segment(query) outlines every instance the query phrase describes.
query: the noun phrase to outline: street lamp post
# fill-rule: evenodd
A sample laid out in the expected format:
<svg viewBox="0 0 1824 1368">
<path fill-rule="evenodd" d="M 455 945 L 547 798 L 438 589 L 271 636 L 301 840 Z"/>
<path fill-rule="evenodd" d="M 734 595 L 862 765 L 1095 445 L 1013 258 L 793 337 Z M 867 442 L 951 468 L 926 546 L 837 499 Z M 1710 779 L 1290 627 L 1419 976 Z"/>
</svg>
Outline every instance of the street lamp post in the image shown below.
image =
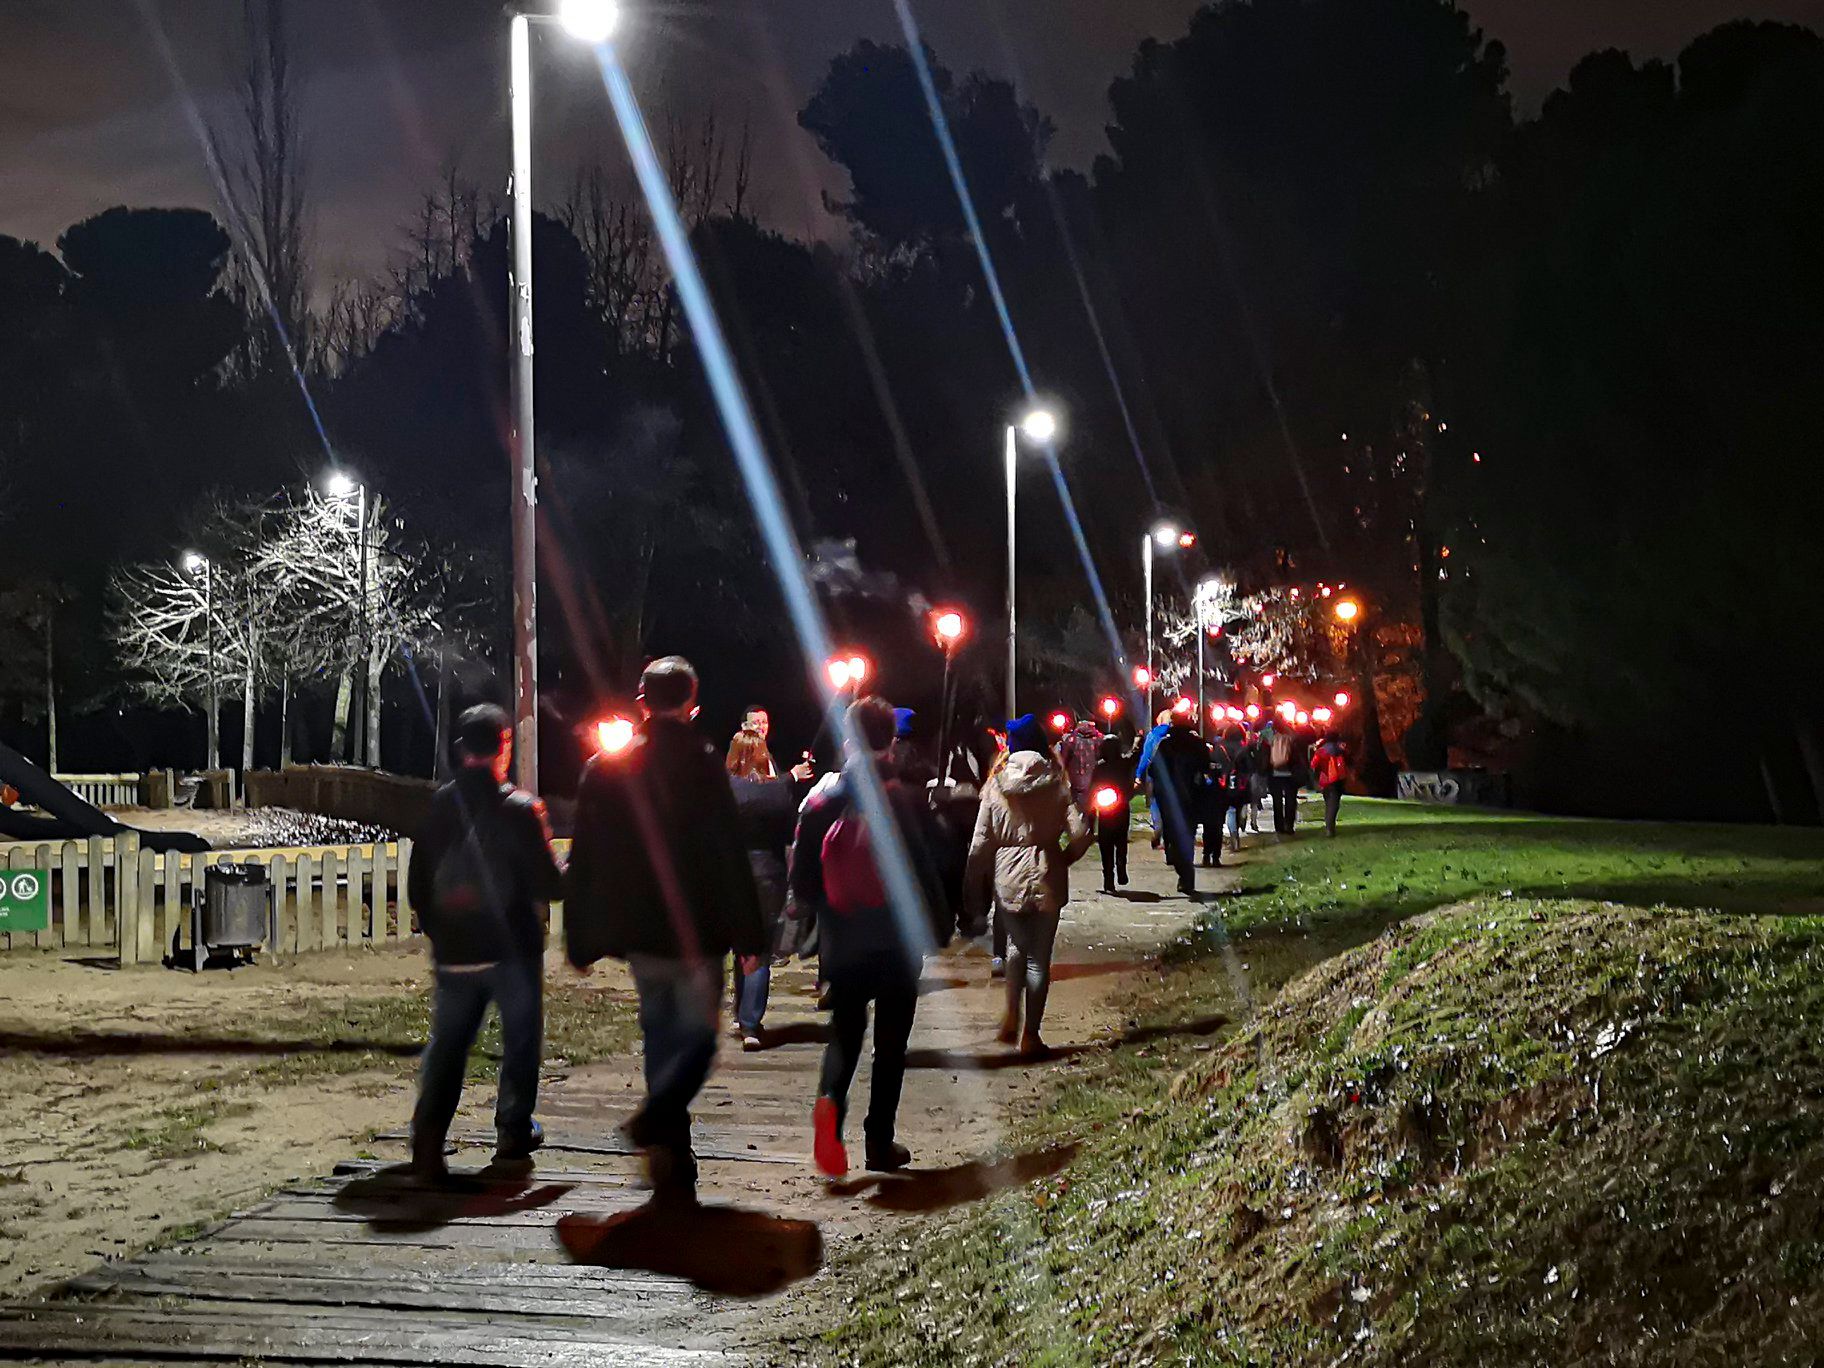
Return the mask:
<svg viewBox="0 0 1824 1368">
<path fill-rule="evenodd" d="M 536 524 L 537 488 L 535 449 L 533 285 L 532 98 L 530 15 L 515 12 L 510 21 L 510 98 L 512 130 L 510 297 L 512 301 L 511 368 L 512 457 L 511 524 L 514 641 L 514 756 L 518 784 L 532 793 L 538 791 L 538 700 L 536 572 Z M 617 25 L 618 7 L 614 0 L 563 0 L 557 17 L 570 36 L 597 46 L 606 41 Z"/>
<path fill-rule="evenodd" d="M 357 624 L 360 660 L 356 675 L 357 685 L 354 724 L 354 754 L 375 768 L 379 766 L 377 731 L 369 726 L 369 712 L 373 705 L 370 695 L 370 662 L 372 654 L 370 611 L 372 597 L 368 530 L 369 514 L 367 486 L 345 472 L 336 472 L 330 476 L 326 486 L 331 495 L 340 499 L 355 498 L 356 551 L 359 601 Z"/>
<path fill-rule="evenodd" d="M 1153 569 L 1155 543 L 1161 550 L 1188 549 L 1196 543 L 1195 535 L 1167 523 L 1160 523 L 1143 535 L 1142 555 L 1146 622 L 1147 717 L 1149 722 L 1153 714 L 1154 642 L 1154 625 L 1155 607 L 1153 591 Z"/>
<path fill-rule="evenodd" d="M 953 609 L 939 609 L 932 614 L 931 623 L 933 634 L 943 654 L 944 664 L 940 696 L 939 754 L 941 758 L 940 787 L 948 787 L 951 764 L 949 739 L 954 702 L 952 694 L 952 670 L 954 655 L 967 631 L 967 619 L 960 611 Z"/>
<path fill-rule="evenodd" d="M 203 554 L 192 551 L 185 555 L 184 568 L 191 574 L 201 576 L 203 580 L 206 634 L 206 768 L 212 772 L 219 768 L 219 742 L 218 671 L 213 606 L 213 566 Z"/>
<path fill-rule="evenodd" d="M 1017 462 L 1019 437 L 1022 431 L 1031 442 L 1046 447 L 1056 439 L 1058 425 L 1055 415 L 1045 408 L 1034 408 L 1017 424 L 1008 424 L 1005 435 L 1005 470 L 1007 517 L 1007 671 L 1006 694 L 1007 718 L 1018 717 L 1016 698 L 1017 658 L 1016 611 L 1017 575 L 1015 558 L 1016 536 Z"/>
</svg>

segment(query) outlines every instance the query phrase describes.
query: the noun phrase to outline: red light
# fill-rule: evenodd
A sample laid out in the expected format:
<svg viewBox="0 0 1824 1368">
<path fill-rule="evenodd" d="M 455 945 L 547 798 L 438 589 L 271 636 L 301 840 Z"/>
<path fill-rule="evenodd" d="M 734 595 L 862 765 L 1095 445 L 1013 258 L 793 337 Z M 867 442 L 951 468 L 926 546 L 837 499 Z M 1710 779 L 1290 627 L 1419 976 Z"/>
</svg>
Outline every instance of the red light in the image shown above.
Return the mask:
<svg viewBox="0 0 1824 1368">
<path fill-rule="evenodd" d="M 1261 709 L 1258 705 L 1250 704 L 1244 709 L 1244 714 L 1247 720 L 1252 721 L 1258 720 L 1262 713 Z"/>
<path fill-rule="evenodd" d="M 1310 714 L 1304 710 L 1298 710 L 1295 715 L 1295 724 L 1301 727 L 1308 725 L 1310 721 Z"/>
<path fill-rule="evenodd" d="M 932 614 L 931 627 L 938 644 L 947 648 L 956 644 L 966 634 L 968 625 L 965 617 L 960 611 L 952 609 L 939 609 Z"/>
<path fill-rule="evenodd" d="M 1290 701 L 1286 701 L 1278 704 L 1278 714 L 1283 718 L 1289 721 L 1295 718 L 1297 711 L 1296 704 Z"/>
<path fill-rule="evenodd" d="M 599 751 L 606 754 L 615 755 L 626 750 L 633 742 L 636 730 L 633 721 L 618 716 L 597 723 L 596 731 Z"/>
<path fill-rule="evenodd" d="M 1242 709 L 1231 706 L 1225 709 L 1225 713 L 1227 720 L 1234 722 L 1241 722 L 1244 718 L 1244 713 Z"/>
<path fill-rule="evenodd" d="M 1174 702 L 1172 711 L 1176 714 L 1187 716 L 1194 714 L 1195 704 L 1190 698 L 1181 696 Z"/>
<path fill-rule="evenodd" d="M 1120 804 L 1120 794 L 1117 789 L 1110 787 L 1102 787 L 1095 792 L 1095 806 L 1099 811 L 1106 812 L 1116 809 Z"/>
<path fill-rule="evenodd" d="M 1189 549 L 1194 547 L 1198 541 L 1195 534 L 1187 531 L 1181 534 L 1178 539 L 1178 544 L 1181 549 Z"/>
<path fill-rule="evenodd" d="M 1335 696 L 1333 701 L 1336 707 L 1340 709 L 1348 708 L 1351 702 L 1351 697 L 1349 693 L 1345 692 L 1338 692 Z"/>
<path fill-rule="evenodd" d="M 1056 712 L 1050 717 L 1050 722 L 1053 729 L 1059 732 L 1067 730 L 1070 725 L 1071 718 L 1065 712 Z"/>
<path fill-rule="evenodd" d="M 1111 721 L 1115 719 L 1121 710 L 1121 702 L 1112 696 L 1103 698 L 1100 703 L 1100 709 L 1104 716 Z"/>
<path fill-rule="evenodd" d="M 1328 724 L 1334 716 L 1330 708 L 1320 707 L 1313 710 L 1311 714 L 1312 719 L 1321 724 Z"/>
<path fill-rule="evenodd" d="M 858 655 L 850 656 L 847 662 L 850 679 L 854 684 L 859 685 L 869 676 L 871 669 L 869 662 L 865 657 Z"/>
<path fill-rule="evenodd" d="M 1270 690 L 1275 687 L 1277 678 L 1276 674 L 1269 673 L 1263 676 L 1261 682 L 1263 687 Z"/>
<path fill-rule="evenodd" d="M 1145 689 L 1149 688 L 1152 682 L 1152 676 L 1150 670 L 1144 666 L 1136 666 L 1133 672 L 1133 677 L 1136 688 Z"/>
<path fill-rule="evenodd" d="M 827 663 L 827 674 L 832 687 L 839 691 L 844 689 L 849 685 L 851 677 L 849 662 L 844 659 L 834 659 Z"/>
</svg>

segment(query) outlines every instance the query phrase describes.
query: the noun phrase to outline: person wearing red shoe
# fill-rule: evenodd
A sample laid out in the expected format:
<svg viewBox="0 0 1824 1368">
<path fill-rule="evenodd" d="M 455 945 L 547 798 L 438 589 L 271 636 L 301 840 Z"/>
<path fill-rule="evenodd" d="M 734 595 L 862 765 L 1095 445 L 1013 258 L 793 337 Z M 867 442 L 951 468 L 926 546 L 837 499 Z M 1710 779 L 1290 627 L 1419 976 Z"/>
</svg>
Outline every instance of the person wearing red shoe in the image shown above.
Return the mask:
<svg viewBox="0 0 1824 1368">
<path fill-rule="evenodd" d="M 814 1162 L 830 1178 L 846 1175 L 850 1163 L 842 1136 L 849 1091 L 873 1006 L 874 1050 L 869 1112 L 864 1122 L 866 1168 L 893 1172 L 910 1162 L 910 1152 L 895 1139 L 897 1113 L 924 955 L 952 938 L 954 917 L 943 887 L 940 858 L 941 836 L 923 796 L 895 775 L 885 761 L 895 736 L 895 713 L 885 700 L 869 696 L 850 705 L 848 717 L 861 748 L 851 751 L 842 774 L 807 798 L 794 841 L 788 881 L 795 904 L 816 910 L 833 1021 L 813 1112 Z M 922 908 L 894 909 L 880 863 L 890 846 L 869 830 L 860 788 L 870 781 L 879 785 L 900 840 Z"/>
</svg>

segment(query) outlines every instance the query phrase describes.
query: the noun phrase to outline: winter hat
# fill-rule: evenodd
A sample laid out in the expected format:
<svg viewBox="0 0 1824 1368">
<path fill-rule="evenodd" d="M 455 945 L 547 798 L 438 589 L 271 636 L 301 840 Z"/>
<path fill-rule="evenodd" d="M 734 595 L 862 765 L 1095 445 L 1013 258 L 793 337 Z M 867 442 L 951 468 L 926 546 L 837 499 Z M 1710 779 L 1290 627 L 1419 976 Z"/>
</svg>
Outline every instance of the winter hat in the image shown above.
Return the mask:
<svg viewBox="0 0 1824 1368">
<path fill-rule="evenodd" d="M 909 738 L 912 734 L 916 714 L 913 709 L 901 707 L 893 709 L 895 722 L 895 735 L 899 738 Z"/>
<path fill-rule="evenodd" d="M 1026 714 L 1009 722 L 1007 728 L 1008 750 L 1015 753 L 1025 751 L 1043 753 L 1049 750 L 1049 743 L 1043 728 L 1034 715 Z"/>
</svg>

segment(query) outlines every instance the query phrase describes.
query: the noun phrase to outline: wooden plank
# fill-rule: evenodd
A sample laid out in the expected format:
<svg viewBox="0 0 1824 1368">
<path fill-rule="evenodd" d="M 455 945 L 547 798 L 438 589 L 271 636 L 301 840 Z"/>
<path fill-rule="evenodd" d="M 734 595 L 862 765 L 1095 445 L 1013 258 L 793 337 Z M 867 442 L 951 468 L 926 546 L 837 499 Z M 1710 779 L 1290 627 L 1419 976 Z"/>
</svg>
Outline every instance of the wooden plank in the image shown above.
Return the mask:
<svg viewBox="0 0 1824 1368">
<path fill-rule="evenodd" d="M 324 947 L 323 928 L 315 884 L 316 872 L 314 859 L 308 853 L 296 856 L 293 873 L 295 887 L 295 912 L 299 926 L 299 942 L 301 950 L 316 950 Z"/>
<path fill-rule="evenodd" d="M 369 941 L 364 892 L 367 859 L 364 851 L 358 847 L 349 849 L 346 862 L 347 876 L 347 910 L 349 929 L 348 939 L 351 947 L 368 945 Z"/>
<path fill-rule="evenodd" d="M 89 943 L 78 924 L 82 909 L 77 843 L 72 840 L 61 843 L 60 856 L 61 946 L 70 947 Z"/>
<path fill-rule="evenodd" d="M 343 943 L 338 911 L 340 895 L 340 863 L 338 853 L 332 850 L 322 853 L 320 883 L 321 889 L 324 942 L 325 948 L 331 948 Z"/>
<path fill-rule="evenodd" d="M 184 862 L 186 858 L 182 852 L 172 851 L 163 856 L 163 877 L 166 925 L 164 931 L 165 943 L 168 947 L 179 933 L 187 935 L 188 904 L 184 896 Z"/>
<path fill-rule="evenodd" d="M 274 1219 L 252 1216 L 230 1222 L 207 1239 L 213 1244 L 259 1244 L 344 1246 L 349 1245 L 407 1246 L 434 1249 L 555 1253 L 559 1248 L 555 1228 L 555 1213 L 536 1226 L 496 1225 L 443 1225 L 426 1229 L 394 1230 L 376 1228 L 364 1221 L 342 1223 L 312 1220 Z M 649 1195 L 642 1191 L 631 1191 L 626 1202 L 611 1210 L 630 1210 L 642 1204 Z"/>
<path fill-rule="evenodd" d="M 24 870 L 29 868 L 30 852 L 24 845 L 15 845 L 8 851 L 5 866 L 8 870 Z M 27 944 L 29 935 L 31 944 L 36 944 L 36 933 L 8 933 L 0 938 L 7 949 L 23 948 Z"/>
<path fill-rule="evenodd" d="M 801 1166 L 805 1164 L 807 1150 L 791 1151 L 746 1148 L 748 1141 L 733 1139 L 717 1130 L 712 1131 L 698 1124 L 693 1131 L 693 1151 L 699 1160 L 734 1162 L 755 1162 Z M 590 1135 L 586 1137 L 571 1137 L 559 1134 L 547 1127 L 547 1136 L 540 1152 L 635 1157 L 643 1152 L 616 1134 Z M 455 1136 L 456 1142 L 465 1147 L 491 1147 L 495 1142 L 494 1135 L 475 1132 Z M 406 1133 L 395 1131 L 376 1135 L 376 1140 L 406 1142 L 409 1138 Z M 766 1133 L 765 1138 L 774 1141 L 788 1141 L 788 1133 L 782 1130 Z M 541 1179 L 555 1176 L 540 1169 L 538 1173 Z M 808 1147 L 808 1125 L 805 1129 L 805 1143 Z"/>
<path fill-rule="evenodd" d="M 389 859 L 386 845 L 376 844 L 372 849 L 372 894 L 373 940 L 377 945 L 398 940 L 398 934 L 393 930 L 389 911 Z"/>
<path fill-rule="evenodd" d="M 108 915 L 109 900 L 107 896 L 108 868 L 108 850 L 105 838 L 91 835 L 87 844 L 87 877 L 86 900 L 89 936 L 86 943 L 91 947 L 104 947 L 113 943 L 113 925 Z"/>
<path fill-rule="evenodd" d="M 141 848 L 138 853 L 136 864 L 135 888 L 140 904 L 140 930 L 139 959 L 141 963 L 158 963 L 162 958 L 160 934 L 162 926 L 158 916 L 156 869 L 157 853 Z"/>
<path fill-rule="evenodd" d="M 175 1281 L 204 1276 L 230 1281 L 257 1278 L 315 1283 L 327 1290 L 353 1289 L 338 1295 L 430 1291 L 449 1286 L 502 1289 L 519 1288 L 538 1296 L 557 1296 L 616 1289 L 634 1282 L 658 1292 L 685 1290 L 688 1286 L 639 1269 L 627 1270 L 566 1262 L 438 1261 L 432 1266 L 378 1261 L 363 1264 L 247 1253 L 232 1245 L 219 1250 L 199 1250 L 195 1245 L 150 1252 L 129 1263 L 104 1264 L 76 1281 L 104 1290 L 124 1278 L 141 1276 Z M 703 1298 L 694 1288 L 687 1288 L 693 1298 Z"/>
<path fill-rule="evenodd" d="M 140 910 L 137 892 L 138 857 L 138 839 L 132 833 L 123 832 L 113 837 L 115 872 L 114 884 L 119 963 L 124 967 L 140 964 Z"/>
<path fill-rule="evenodd" d="M 402 838 L 397 844 L 397 922 L 399 935 L 403 939 L 417 935 L 409 892 L 409 877 L 414 844 L 410 838 Z"/>
<path fill-rule="evenodd" d="M 269 869 L 273 901 L 275 942 L 273 947 L 274 953 L 296 953 L 300 948 L 297 921 L 294 908 L 290 880 L 290 863 L 283 854 L 273 856 Z"/>
<path fill-rule="evenodd" d="M 449 1317 L 404 1316 L 384 1311 L 337 1311 L 302 1317 L 295 1306 L 275 1306 L 264 1317 L 251 1314 L 253 1304 L 241 1303 L 236 1318 L 224 1317 L 217 1306 L 120 1307 L 101 1317 L 85 1305 L 0 1307 L 0 1352 L 47 1357 L 56 1354 L 178 1356 L 191 1360 L 274 1360 L 283 1362 L 484 1365 L 514 1368 L 632 1368 L 636 1365 L 720 1362 L 727 1358 L 713 1350 L 664 1348 L 608 1336 L 582 1323 L 515 1321 L 510 1327 Z"/>
</svg>

